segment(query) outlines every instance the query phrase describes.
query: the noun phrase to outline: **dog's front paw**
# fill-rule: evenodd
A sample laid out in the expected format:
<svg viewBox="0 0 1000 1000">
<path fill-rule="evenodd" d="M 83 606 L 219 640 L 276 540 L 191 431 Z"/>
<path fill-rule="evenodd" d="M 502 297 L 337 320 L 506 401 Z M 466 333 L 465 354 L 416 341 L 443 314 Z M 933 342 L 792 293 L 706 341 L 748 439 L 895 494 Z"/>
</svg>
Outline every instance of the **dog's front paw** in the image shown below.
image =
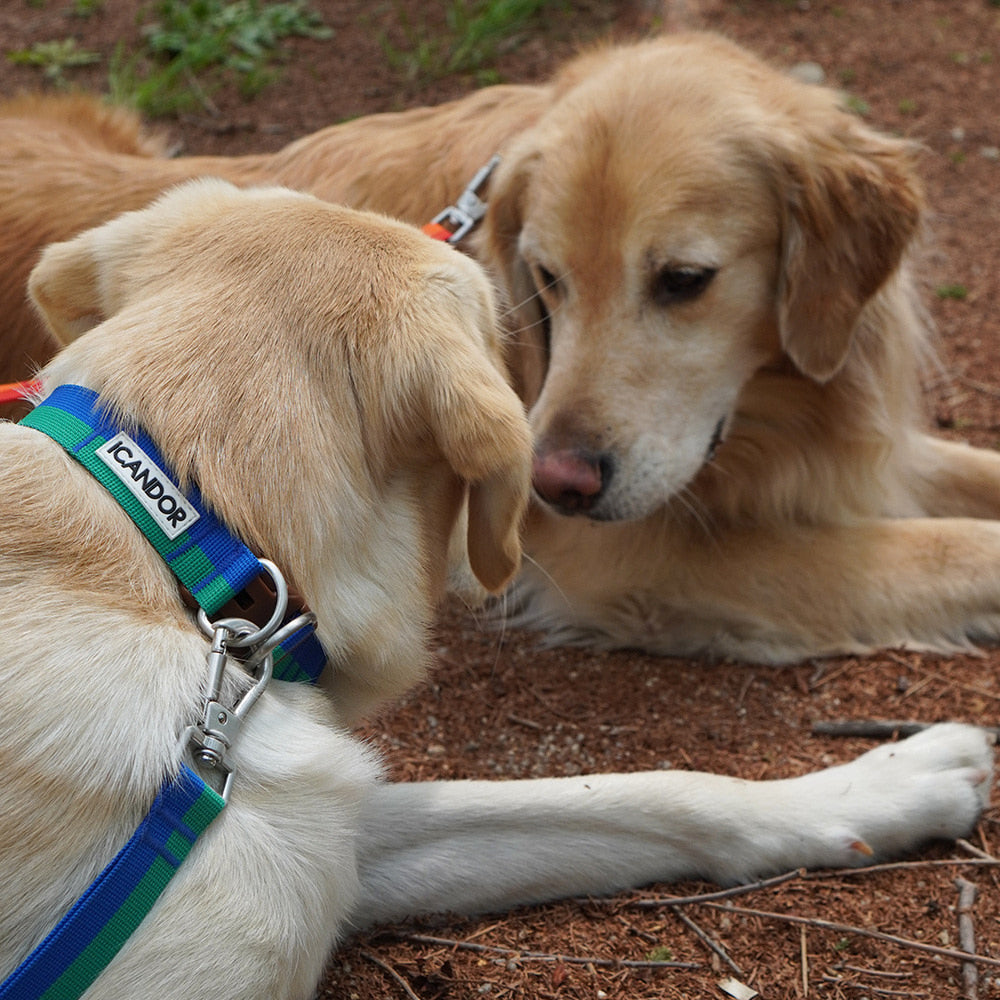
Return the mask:
<svg viewBox="0 0 1000 1000">
<path fill-rule="evenodd" d="M 958 724 L 939 724 L 901 742 L 879 746 L 851 763 L 810 776 L 817 781 L 811 792 L 826 798 L 817 815 L 831 821 L 825 832 L 832 856 L 828 864 L 860 865 L 875 858 L 896 856 L 936 838 L 952 839 L 967 835 L 988 803 L 993 773 L 993 736 L 980 728 Z"/>
</svg>

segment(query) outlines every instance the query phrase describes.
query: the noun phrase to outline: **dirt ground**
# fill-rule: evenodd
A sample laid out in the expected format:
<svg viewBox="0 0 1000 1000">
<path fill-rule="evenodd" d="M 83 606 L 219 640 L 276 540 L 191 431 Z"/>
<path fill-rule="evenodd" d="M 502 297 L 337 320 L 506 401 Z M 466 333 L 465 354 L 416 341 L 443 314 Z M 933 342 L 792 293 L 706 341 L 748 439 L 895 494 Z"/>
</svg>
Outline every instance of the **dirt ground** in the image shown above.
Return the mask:
<svg viewBox="0 0 1000 1000">
<path fill-rule="evenodd" d="M 980 856 L 1000 854 L 1000 811 L 994 806 L 966 845 L 935 845 L 907 863 L 866 871 L 805 873 L 733 898 L 640 908 L 636 901 L 707 894 L 715 888 L 698 882 L 656 887 L 607 900 L 571 901 L 472 920 L 442 919 L 382 929 L 347 943 L 331 960 L 320 998 L 681 998 L 726 996 L 719 981 L 734 978 L 769 998 L 974 997 L 959 959 L 958 877 L 979 887 L 971 918 L 979 964 L 978 997 L 1000 997 L 1000 867 Z M 763 779 L 792 775 L 851 757 L 872 741 L 814 734 L 817 720 L 863 719 L 961 720 L 998 725 L 1000 650 L 980 656 L 934 657 L 896 651 L 774 669 L 743 663 L 706 664 L 632 654 L 539 649 L 533 635 L 496 633 L 460 609 L 446 608 L 435 638 L 437 665 L 424 685 L 366 726 L 362 735 L 383 750 L 394 778 L 523 777 L 673 766 Z M 1000 445 L 1000 11 L 997 0 L 673 0 L 664 11 L 654 0 L 614 4 L 593 0 L 550 15 L 499 59 L 500 76 L 511 81 L 541 78 L 579 43 L 608 34 L 626 38 L 661 26 L 719 30 L 783 66 L 814 62 L 873 124 L 920 140 L 933 217 L 923 265 L 927 304 L 941 332 L 941 371 L 927 384 L 927 411 L 942 433 L 992 447 Z M 405 0 L 375 5 L 353 0 L 315 0 L 334 38 L 294 41 L 282 79 L 250 103 L 224 92 L 202 113 L 164 124 L 184 151 L 233 153 L 274 149 L 301 134 L 347 117 L 431 102 L 466 91 L 474 81 L 455 76 L 422 86 L 388 67 L 378 36 L 384 31 L 402 45 L 401 14 L 432 19 L 441 5 Z M 110 0 L 90 18 L 70 17 L 65 0 L 4 0 L 0 7 L 0 50 L 75 35 L 81 47 L 109 55 L 119 39 L 137 40 L 134 0 Z M 0 95 L 41 86 L 38 71 L 1 62 Z M 69 74 L 81 87 L 102 88 L 105 69 L 96 66 Z"/>
</svg>

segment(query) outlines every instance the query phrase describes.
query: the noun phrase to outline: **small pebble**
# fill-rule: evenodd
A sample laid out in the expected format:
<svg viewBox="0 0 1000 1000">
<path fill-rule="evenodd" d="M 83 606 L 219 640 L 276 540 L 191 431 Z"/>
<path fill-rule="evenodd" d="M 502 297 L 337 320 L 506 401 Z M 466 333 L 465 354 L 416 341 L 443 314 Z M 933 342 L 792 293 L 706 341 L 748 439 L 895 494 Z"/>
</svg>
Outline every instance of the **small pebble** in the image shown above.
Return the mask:
<svg viewBox="0 0 1000 1000">
<path fill-rule="evenodd" d="M 821 85 L 825 82 L 826 76 L 822 66 L 815 62 L 803 62 L 795 65 L 789 70 L 789 74 L 794 78 L 804 83 L 816 85 Z"/>
</svg>

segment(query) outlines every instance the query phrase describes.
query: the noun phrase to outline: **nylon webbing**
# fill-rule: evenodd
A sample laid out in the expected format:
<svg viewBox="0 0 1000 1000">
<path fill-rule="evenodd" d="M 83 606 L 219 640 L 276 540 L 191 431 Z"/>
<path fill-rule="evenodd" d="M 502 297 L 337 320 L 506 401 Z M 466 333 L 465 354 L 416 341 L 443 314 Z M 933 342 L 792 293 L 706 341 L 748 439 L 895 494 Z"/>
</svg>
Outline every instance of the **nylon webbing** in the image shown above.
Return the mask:
<svg viewBox="0 0 1000 1000">
<path fill-rule="evenodd" d="M 224 799 L 184 765 L 175 780 L 164 785 L 142 823 L 123 848 L 34 951 L 0 987 L 0 1000 L 75 1000 L 82 995 L 121 948 L 152 907 L 200 835 L 224 807 Z"/>
<path fill-rule="evenodd" d="M 87 990 L 143 920 L 199 836 L 226 805 L 224 799 L 189 768 L 183 765 L 176 779 L 162 787 L 146 817 L 125 846 L 25 961 L 0 986 L 0 1000 L 75 1000 Z M 263 569 L 259 561 L 206 507 L 195 487 L 182 497 L 195 513 L 189 526 L 170 537 L 127 483 L 130 465 L 117 475 L 97 451 L 123 434 L 92 389 L 65 384 L 55 390 L 20 422 L 49 436 L 76 458 L 115 498 L 207 614 L 212 615 L 242 591 Z M 273 676 L 279 679 L 316 681 L 327 660 L 310 624 L 304 624 L 273 652 Z M 153 442 L 141 429 L 128 427 L 129 459 L 137 448 L 143 452 L 141 490 L 149 503 L 181 494 Z"/>
<path fill-rule="evenodd" d="M 197 487 L 193 486 L 184 495 L 198 515 L 197 521 L 172 539 L 125 484 L 98 455 L 98 451 L 122 431 L 108 410 L 100 405 L 96 391 L 77 385 L 59 385 L 19 423 L 47 434 L 78 460 L 114 497 L 210 618 L 264 571 L 259 561 L 243 543 L 236 539 L 203 502 Z M 305 626 L 284 641 L 274 653 L 274 677 L 279 680 L 316 682 L 327 660 L 311 626 Z M 175 482 L 152 440 L 142 429 L 129 427 L 126 433 L 155 464 L 164 481 Z"/>
</svg>

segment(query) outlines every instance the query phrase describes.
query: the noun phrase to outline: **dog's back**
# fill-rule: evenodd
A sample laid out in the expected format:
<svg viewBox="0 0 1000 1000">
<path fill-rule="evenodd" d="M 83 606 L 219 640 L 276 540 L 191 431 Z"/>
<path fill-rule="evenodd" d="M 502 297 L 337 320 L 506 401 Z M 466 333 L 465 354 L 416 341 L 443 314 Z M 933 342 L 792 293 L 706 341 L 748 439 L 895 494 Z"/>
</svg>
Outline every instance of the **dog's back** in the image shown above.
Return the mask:
<svg viewBox="0 0 1000 1000">
<path fill-rule="evenodd" d="M 46 357 L 37 350 L 42 327 L 27 307 L 26 286 L 28 275 L 45 243 L 63 238 L 117 212 L 121 195 L 88 182 L 89 165 L 96 162 L 111 171 L 117 158 L 160 157 L 166 153 L 164 142 L 143 129 L 138 119 L 126 110 L 106 105 L 80 94 L 56 97 L 26 95 L 0 103 L 0 147 L 7 151 L 0 161 L 0 254 L 5 263 L 0 275 L 0 300 L 10 305 L 4 324 L 5 348 L 0 359 L 0 382 L 25 376 L 27 365 L 45 362 Z M 35 164 L 45 164 L 44 174 L 35 169 Z"/>
<path fill-rule="evenodd" d="M 0 383 L 25 377 L 34 368 L 44 363 L 57 346 L 29 307 L 26 291 L 28 276 L 46 244 L 66 239 L 126 211 L 144 207 L 167 188 L 206 171 L 203 158 L 169 159 L 165 140 L 144 129 L 138 117 L 126 109 L 113 107 L 85 94 L 59 96 L 27 95 L 0 103 L 0 257 L 5 263 L 0 275 L 0 302 L 4 303 L 3 336 L 4 350 L 0 355 Z"/>
</svg>

